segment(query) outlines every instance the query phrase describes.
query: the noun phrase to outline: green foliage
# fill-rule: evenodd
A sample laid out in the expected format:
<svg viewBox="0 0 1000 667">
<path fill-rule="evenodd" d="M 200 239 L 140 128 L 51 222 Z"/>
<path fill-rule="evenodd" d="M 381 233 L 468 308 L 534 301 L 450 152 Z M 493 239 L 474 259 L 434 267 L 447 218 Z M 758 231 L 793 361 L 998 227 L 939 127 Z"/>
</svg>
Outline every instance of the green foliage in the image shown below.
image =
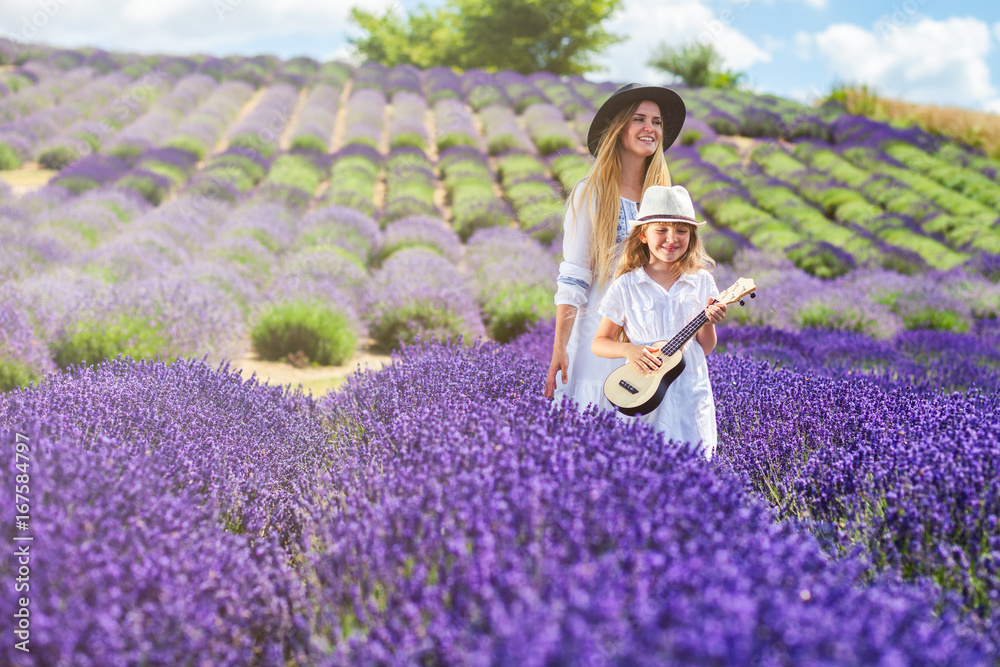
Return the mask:
<svg viewBox="0 0 1000 667">
<path fill-rule="evenodd" d="M 746 75 L 722 69 L 722 57 L 711 43 L 693 42 L 678 49 L 669 47 L 666 43 L 662 43 L 647 62 L 648 65 L 674 75 L 689 86 L 698 87 L 710 87 L 728 89 L 737 88 Z"/>
<path fill-rule="evenodd" d="M 524 333 L 534 322 L 552 317 L 555 312 L 551 290 L 548 286 L 534 285 L 532 286 L 521 286 L 499 291 L 483 304 L 483 312 L 487 325 L 488 335 L 495 340 L 505 343 Z"/>
<path fill-rule="evenodd" d="M 514 70 L 524 73 L 547 71 L 561 75 L 583 74 L 600 68 L 593 58 L 606 47 L 622 40 L 603 28 L 603 23 L 621 4 L 621 0 L 449 0 L 442 6 L 431 9 L 425 6 L 405 19 L 391 8 L 379 15 L 354 6 L 351 11 L 351 20 L 364 31 L 363 36 L 349 40 L 358 53 L 368 59 L 390 66 L 409 64 L 419 67 L 450 66 L 461 69 Z"/>
<path fill-rule="evenodd" d="M 567 193 L 588 173 L 590 167 L 590 163 L 586 157 L 580 154 L 574 153 L 568 153 L 553 158 L 551 165 L 553 174 Z"/>
<path fill-rule="evenodd" d="M 158 184 L 155 179 L 146 174 L 137 174 L 133 173 L 126 175 L 117 182 L 116 186 L 121 187 L 130 188 L 136 191 L 147 201 L 155 206 L 157 206 L 162 203 L 168 192 Z"/>
<path fill-rule="evenodd" d="M 787 249 L 785 255 L 799 268 L 814 276 L 825 279 L 832 279 L 849 273 L 854 267 L 848 258 L 840 256 L 830 248 L 825 248 L 815 243 L 807 242 Z"/>
<path fill-rule="evenodd" d="M 841 309 L 835 309 L 821 303 L 810 304 L 798 311 L 796 315 L 797 323 L 804 328 L 813 328 L 844 331 L 874 335 L 877 324 L 873 316 L 868 313 L 860 306 L 851 306 Z"/>
<path fill-rule="evenodd" d="M 451 341 L 456 340 L 460 337 L 470 338 L 470 332 L 460 316 L 451 310 L 438 307 L 431 303 L 415 300 L 398 309 L 387 310 L 373 320 L 370 325 L 372 337 L 379 348 L 386 351 L 414 343 L 418 336 L 424 339 L 432 338 L 436 340 Z"/>
<path fill-rule="evenodd" d="M 197 156 L 198 160 L 203 160 L 206 156 L 208 152 L 208 147 L 203 144 L 199 139 L 189 135 L 181 135 L 171 139 L 165 143 L 165 147 L 175 147 L 189 152 Z"/>
<path fill-rule="evenodd" d="M 41 377 L 25 365 L 12 360 L 0 358 L 0 392 L 6 392 L 21 387 L 25 387 L 30 383 L 37 380 Z"/>
<path fill-rule="evenodd" d="M 278 158 L 273 164 L 265 182 L 272 184 L 297 188 L 311 194 L 316 191 L 323 177 L 323 172 L 304 156 L 295 154 L 286 154 Z"/>
<path fill-rule="evenodd" d="M 316 151 L 322 153 L 327 153 L 327 141 L 315 134 L 301 134 L 292 139 L 290 146 L 291 149 Z"/>
<path fill-rule="evenodd" d="M 18 154 L 10 147 L 0 141 L 0 170 L 9 170 L 16 169 L 21 166 L 21 160 Z"/>
<path fill-rule="evenodd" d="M 52 351 L 55 363 L 61 367 L 83 362 L 95 364 L 107 358 L 114 358 L 121 354 L 137 358 L 154 358 L 168 350 L 168 342 L 162 333 L 160 325 L 139 317 L 120 316 L 117 320 L 107 321 L 84 321 L 79 323 L 64 337 L 54 342 Z"/>
<path fill-rule="evenodd" d="M 263 359 L 272 360 L 296 359 L 318 365 L 340 365 L 346 362 L 355 351 L 357 340 L 357 331 L 354 323 L 348 315 L 338 310 L 317 302 L 291 301 L 274 305 L 262 315 L 251 331 L 251 340 L 253 348 Z"/>
<path fill-rule="evenodd" d="M 78 152 L 72 148 L 66 145 L 61 144 L 52 147 L 42 152 L 38 159 L 39 165 L 43 168 L 59 171 L 81 157 Z"/>
</svg>

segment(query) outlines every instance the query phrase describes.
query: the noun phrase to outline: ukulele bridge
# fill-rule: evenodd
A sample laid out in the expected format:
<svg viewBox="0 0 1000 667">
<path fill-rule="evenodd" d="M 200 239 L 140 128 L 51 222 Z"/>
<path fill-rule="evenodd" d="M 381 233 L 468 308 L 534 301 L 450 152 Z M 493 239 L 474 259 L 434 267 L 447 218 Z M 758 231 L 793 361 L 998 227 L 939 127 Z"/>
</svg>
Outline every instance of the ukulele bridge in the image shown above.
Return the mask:
<svg viewBox="0 0 1000 667">
<path fill-rule="evenodd" d="M 632 394 L 637 394 L 640 390 L 624 380 L 619 381 L 619 385 L 627 391 Z"/>
</svg>

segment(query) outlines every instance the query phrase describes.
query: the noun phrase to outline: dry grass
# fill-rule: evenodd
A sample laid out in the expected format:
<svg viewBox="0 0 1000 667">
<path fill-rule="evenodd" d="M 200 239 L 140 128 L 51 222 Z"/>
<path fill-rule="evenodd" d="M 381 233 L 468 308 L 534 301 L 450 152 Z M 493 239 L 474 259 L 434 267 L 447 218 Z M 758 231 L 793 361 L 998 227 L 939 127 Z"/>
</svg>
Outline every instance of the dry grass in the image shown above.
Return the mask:
<svg viewBox="0 0 1000 667">
<path fill-rule="evenodd" d="M 1000 115 L 953 107 L 915 104 L 881 97 L 865 86 L 841 89 L 834 94 L 843 102 L 850 113 L 868 116 L 877 120 L 893 121 L 898 120 L 912 121 L 928 132 L 948 137 L 983 151 L 992 157 L 1000 158 Z"/>
</svg>

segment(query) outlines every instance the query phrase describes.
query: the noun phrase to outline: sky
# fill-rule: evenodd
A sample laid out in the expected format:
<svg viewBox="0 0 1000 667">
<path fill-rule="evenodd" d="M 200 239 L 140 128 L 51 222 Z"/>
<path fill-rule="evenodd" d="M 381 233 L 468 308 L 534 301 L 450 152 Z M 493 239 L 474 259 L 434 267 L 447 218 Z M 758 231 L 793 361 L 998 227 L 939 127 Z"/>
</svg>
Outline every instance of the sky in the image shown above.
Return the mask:
<svg viewBox="0 0 1000 667">
<path fill-rule="evenodd" d="M 606 28 L 626 39 L 600 55 L 601 71 L 588 75 L 592 80 L 668 84 L 667 76 L 645 65 L 654 49 L 662 43 L 677 47 L 696 41 L 711 42 L 724 58 L 726 68 L 747 74 L 746 83 L 754 90 L 812 103 L 840 84 L 865 84 L 886 97 L 1000 113 L 1000 3 L 995 0 L 645 0 L 622 0 L 622 7 L 607 21 Z M 0 35 L 20 41 L 75 48 L 84 46 L 145 53 L 240 55 L 274 54 L 284 59 L 303 54 L 321 60 L 349 57 L 348 36 L 358 31 L 347 19 L 350 7 L 361 4 L 360 0 L 3 0 L 0 4 Z M 445 0 L 364 0 L 367 10 L 393 7 L 404 13 L 423 5 L 434 7 Z"/>
</svg>

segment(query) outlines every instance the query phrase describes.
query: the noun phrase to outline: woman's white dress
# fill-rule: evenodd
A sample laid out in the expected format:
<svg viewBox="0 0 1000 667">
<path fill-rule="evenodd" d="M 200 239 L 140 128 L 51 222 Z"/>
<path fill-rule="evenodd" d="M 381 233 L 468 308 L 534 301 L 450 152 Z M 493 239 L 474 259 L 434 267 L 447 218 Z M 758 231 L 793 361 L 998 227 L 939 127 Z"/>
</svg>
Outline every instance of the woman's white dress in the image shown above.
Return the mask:
<svg viewBox="0 0 1000 667">
<path fill-rule="evenodd" d="M 591 206 L 581 197 L 582 186 L 577 186 L 573 195 L 575 206 L 568 206 L 564 221 L 563 260 L 560 265 L 555 303 L 576 306 L 578 313 L 567 346 L 569 360 L 567 384 L 562 384 L 561 375 L 557 373 L 555 395 L 557 402 L 565 395 L 575 400 L 581 410 L 593 403 L 609 410 L 614 408 L 604 395 L 603 386 L 606 377 L 621 364 L 623 360 L 599 358 L 591 352 L 591 344 L 601 319 L 598 309 L 604 292 L 612 280 L 608 275 L 601 286 L 593 274 L 590 259 L 591 234 L 593 225 Z M 622 242 L 628 235 L 628 220 L 637 218 L 638 212 L 636 202 L 621 197 L 616 242 Z"/>
</svg>

